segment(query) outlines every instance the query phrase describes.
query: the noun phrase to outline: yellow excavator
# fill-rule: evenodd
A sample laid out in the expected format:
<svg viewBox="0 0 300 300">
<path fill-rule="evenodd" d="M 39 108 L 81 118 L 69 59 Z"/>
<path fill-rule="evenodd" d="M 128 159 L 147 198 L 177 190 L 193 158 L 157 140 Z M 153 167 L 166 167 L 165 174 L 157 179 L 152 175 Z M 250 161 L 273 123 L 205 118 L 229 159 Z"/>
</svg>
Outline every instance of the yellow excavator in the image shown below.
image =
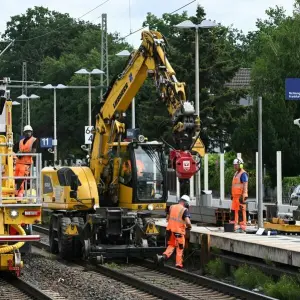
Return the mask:
<svg viewBox="0 0 300 300">
<path fill-rule="evenodd" d="M 171 150 L 170 157 L 184 192 L 189 188 L 189 180 L 199 169 L 199 160 L 204 154 L 204 146 L 199 137 L 200 129 L 200 119 L 195 113 L 194 104 L 186 100 L 185 84 L 178 81 L 166 55 L 166 40 L 158 31 L 142 31 L 141 46 L 132 53 L 122 73 L 113 79 L 103 98 L 95 121 L 89 166 L 71 167 L 47 167 L 42 170 L 43 200 L 43 208 L 51 213 L 49 232 L 50 249 L 54 253 L 59 253 L 64 258 L 82 256 L 102 262 L 104 258 L 119 257 L 148 257 L 162 251 L 163 248 L 157 246 L 156 239 L 158 232 L 152 217 L 156 212 L 165 210 L 167 198 L 167 161 L 164 151 L 164 143 L 156 141 L 149 141 L 136 130 L 128 131 L 130 140 L 123 140 L 126 133 L 122 117 L 148 76 L 152 78 L 160 96 L 160 100 L 165 103 L 170 116 L 176 148 Z"/>
</svg>

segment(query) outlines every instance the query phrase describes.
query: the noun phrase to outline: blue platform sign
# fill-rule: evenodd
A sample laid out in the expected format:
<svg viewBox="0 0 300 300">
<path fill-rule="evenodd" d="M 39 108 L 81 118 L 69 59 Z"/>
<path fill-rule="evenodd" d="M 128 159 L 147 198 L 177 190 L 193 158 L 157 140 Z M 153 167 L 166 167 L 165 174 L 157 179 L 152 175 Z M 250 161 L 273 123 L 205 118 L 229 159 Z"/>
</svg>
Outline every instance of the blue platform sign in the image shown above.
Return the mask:
<svg viewBox="0 0 300 300">
<path fill-rule="evenodd" d="M 44 137 L 40 138 L 40 147 L 43 148 L 51 148 L 53 145 L 53 139 L 50 137 Z"/>
<path fill-rule="evenodd" d="M 285 83 L 285 100 L 300 100 L 300 78 L 286 78 Z"/>
</svg>

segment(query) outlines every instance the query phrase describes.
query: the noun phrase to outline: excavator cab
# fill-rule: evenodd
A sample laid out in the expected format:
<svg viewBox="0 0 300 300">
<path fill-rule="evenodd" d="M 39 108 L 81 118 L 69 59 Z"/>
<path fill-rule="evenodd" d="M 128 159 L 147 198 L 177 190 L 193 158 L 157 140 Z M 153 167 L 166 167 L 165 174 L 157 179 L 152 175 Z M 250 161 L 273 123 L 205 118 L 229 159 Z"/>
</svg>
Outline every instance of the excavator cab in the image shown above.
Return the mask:
<svg viewBox="0 0 300 300">
<path fill-rule="evenodd" d="M 164 144 L 155 141 L 153 142 L 138 142 L 122 143 L 121 148 L 121 154 L 122 162 L 119 179 L 120 189 L 119 206 L 122 207 L 137 211 L 144 210 L 150 211 L 163 210 L 165 209 L 167 198 L 166 172 L 167 166 L 164 154 Z"/>
</svg>

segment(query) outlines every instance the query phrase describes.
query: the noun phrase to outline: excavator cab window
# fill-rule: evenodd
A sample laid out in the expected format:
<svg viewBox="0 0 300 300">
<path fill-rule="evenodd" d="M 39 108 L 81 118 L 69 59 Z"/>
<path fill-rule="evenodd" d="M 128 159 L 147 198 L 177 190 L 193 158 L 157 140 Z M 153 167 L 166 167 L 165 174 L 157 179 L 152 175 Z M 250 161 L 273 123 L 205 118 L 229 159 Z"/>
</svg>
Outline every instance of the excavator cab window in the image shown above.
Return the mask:
<svg viewBox="0 0 300 300">
<path fill-rule="evenodd" d="M 136 189 L 135 194 L 135 202 L 162 202 L 166 195 L 165 176 L 165 168 L 164 157 L 162 149 L 158 147 L 154 147 L 148 144 L 142 144 L 138 146 L 133 148 L 133 155 L 132 159 L 133 163 L 133 174 L 135 183 L 134 188 Z"/>
<path fill-rule="evenodd" d="M 60 186 L 71 186 L 71 190 L 72 188 L 72 184 L 74 188 L 75 187 L 74 184 L 76 184 L 78 188 L 78 186 L 81 186 L 81 182 L 80 181 L 76 175 L 72 169 L 67 167 L 63 167 L 57 171 L 58 178 Z M 77 181 L 75 178 L 77 177 Z M 75 183 L 75 179 L 76 181 L 76 183 Z"/>
</svg>

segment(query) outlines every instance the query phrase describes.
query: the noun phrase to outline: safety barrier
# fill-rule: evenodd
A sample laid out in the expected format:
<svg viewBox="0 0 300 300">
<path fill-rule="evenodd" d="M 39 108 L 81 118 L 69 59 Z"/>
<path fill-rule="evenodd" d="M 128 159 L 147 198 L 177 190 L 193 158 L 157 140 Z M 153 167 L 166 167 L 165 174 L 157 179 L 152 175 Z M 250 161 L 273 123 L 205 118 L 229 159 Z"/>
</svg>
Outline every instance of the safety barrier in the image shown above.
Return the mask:
<svg viewBox="0 0 300 300">
<path fill-rule="evenodd" d="M 35 205 L 40 206 L 42 203 L 42 184 L 41 179 L 42 157 L 40 153 L 27 153 L 5 154 L 1 153 L 0 156 L 0 206 L 11 206 L 13 203 L 7 204 L 2 202 L 5 200 L 23 200 L 21 205 L 25 206 L 29 204 L 31 206 Z M 5 175 L 7 163 L 3 163 L 3 161 L 6 162 L 8 157 L 14 157 L 14 156 L 18 157 L 31 156 L 33 160 L 33 164 L 29 165 L 29 176 L 7 176 Z M 11 191 L 15 191 L 16 185 L 18 181 L 21 186 L 22 182 L 19 181 L 24 180 L 24 188 L 25 192 L 23 197 L 18 197 Z M 23 203 L 25 199 L 27 202 Z M 17 206 L 20 206 L 19 202 Z"/>
</svg>

